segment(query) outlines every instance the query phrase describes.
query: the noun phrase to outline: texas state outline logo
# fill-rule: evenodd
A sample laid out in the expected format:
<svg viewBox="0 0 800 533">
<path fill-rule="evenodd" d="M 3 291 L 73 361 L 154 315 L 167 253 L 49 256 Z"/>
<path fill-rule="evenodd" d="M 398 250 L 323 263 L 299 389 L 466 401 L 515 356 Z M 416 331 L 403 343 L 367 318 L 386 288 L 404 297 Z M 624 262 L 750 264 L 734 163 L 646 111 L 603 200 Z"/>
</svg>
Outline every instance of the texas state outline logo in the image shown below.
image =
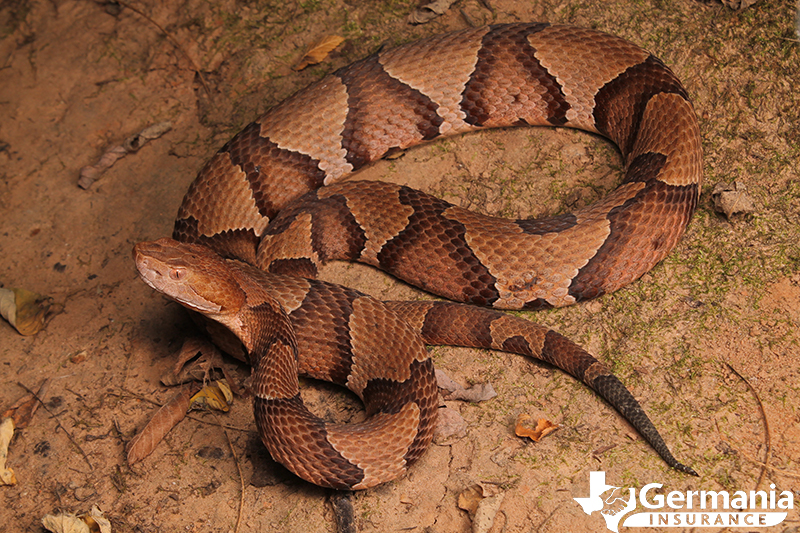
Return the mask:
<svg viewBox="0 0 800 533">
<path fill-rule="evenodd" d="M 626 498 L 621 487 L 606 484 L 606 475 L 604 471 L 591 471 L 590 476 L 590 493 L 588 497 L 574 499 L 588 516 L 598 510 L 605 521 L 608 530 L 618 533 L 621 522 L 624 527 L 638 527 L 661 528 L 673 527 L 688 528 L 706 527 L 747 528 L 764 528 L 778 525 L 785 520 L 790 510 L 794 509 L 794 494 L 787 490 L 778 492 L 774 484 L 770 484 L 770 490 L 735 491 L 731 494 L 727 491 L 702 490 L 672 491 L 665 495 L 655 493 L 664 486 L 659 483 L 649 483 L 638 490 L 630 487 Z M 640 506 L 647 511 L 632 514 Z"/>
</svg>

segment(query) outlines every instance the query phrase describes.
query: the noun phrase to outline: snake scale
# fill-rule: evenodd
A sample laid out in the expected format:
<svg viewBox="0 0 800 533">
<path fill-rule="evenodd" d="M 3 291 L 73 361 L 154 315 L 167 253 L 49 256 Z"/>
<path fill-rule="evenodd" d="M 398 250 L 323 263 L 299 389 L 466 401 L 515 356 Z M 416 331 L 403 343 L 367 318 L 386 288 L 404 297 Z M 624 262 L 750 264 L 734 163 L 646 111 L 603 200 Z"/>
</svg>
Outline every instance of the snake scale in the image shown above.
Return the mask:
<svg viewBox="0 0 800 533">
<path fill-rule="evenodd" d="M 520 23 L 468 29 L 425 39 L 378 53 L 340 69 L 278 104 L 230 140 L 206 163 L 190 187 L 179 210 L 172 239 L 137 244 L 133 254 L 142 278 L 152 287 L 229 328 L 244 343 L 251 366 L 255 417 L 261 439 L 275 459 L 309 482 L 340 489 L 364 489 L 398 477 L 421 455 L 431 441 L 437 414 L 437 387 L 425 344 L 450 344 L 503 350 L 547 361 L 583 381 L 627 418 L 670 466 L 697 475 L 675 459 L 640 406 L 609 368 L 563 336 L 498 309 L 540 309 L 567 305 L 608 293 L 635 280 L 666 256 L 680 239 L 696 207 L 702 181 L 702 155 L 698 123 L 688 95 L 672 71 L 650 53 L 615 36 L 588 29 L 542 23 Z M 621 185 L 600 201 L 575 212 L 541 219 L 509 220 L 474 213 L 399 184 L 342 180 L 374 160 L 426 141 L 485 128 L 521 125 L 571 127 L 601 134 L 617 144 L 627 168 Z M 315 280 L 319 266 L 329 260 L 360 261 L 382 269 L 414 285 L 454 301 L 381 302 L 355 290 Z M 363 399 L 368 418 L 361 424 L 325 423 L 305 409 L 299 391 L 298 374 L 343 384 Z"/>
</svg>

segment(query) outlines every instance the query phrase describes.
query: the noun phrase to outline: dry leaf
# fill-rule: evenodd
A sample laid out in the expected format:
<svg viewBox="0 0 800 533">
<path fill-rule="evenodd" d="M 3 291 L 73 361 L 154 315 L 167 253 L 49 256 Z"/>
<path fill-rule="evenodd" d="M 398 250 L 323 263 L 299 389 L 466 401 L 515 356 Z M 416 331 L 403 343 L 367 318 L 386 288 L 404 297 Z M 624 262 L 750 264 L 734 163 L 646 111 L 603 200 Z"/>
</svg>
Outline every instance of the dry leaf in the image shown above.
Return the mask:
<svg viewBox="0 0 800 533">
<path fill-rule="evenodd" d="M 42 518 L 42 523 L 45 528 L 53 533 L 111 533 L 111 523 L 102 515 L 104 514 L 94 505 L 90 513 L 77 516 L 70 513 L 62 513 L 58 515 L 47 515 Z"/>
<path fill-rule="evenodd" d="M 145 128 L 140 132 L 129 137 L 123 141 L 122 145 L 112 147 L 107 150 L 94 165 L 83 167 L 80 171 L 80 176 L 78 182 L 78 186 L 84 189 L 88 189 L 100 176 L 118 160 L 130 153 L 137 151 L 150 140 L 155 139 L 167 132 L 172 128 L 171 122 L 162 122 Z"/>
<path fill-rule="evenodd" d="M 214 368 L 223 368 L 223 360 L 222 355 L 214 345 L 203 339 L 191 338 L 185 341 L 175 358 L 176 362 L 172 370 L 162 376 L 161 383 L 167 386 L 174 386 L 193 381 L 200 381 L 205 382 Z"/>
<path fill-rule="evenodd" d="M 441 369 L 436 369 L 435 373 L 437 381 L 437 386 L 451 393 L 446 398 L 449 400 L 461 400 L 473 402 L 485 401 L 495 397 L 497 394 L 489 383 L 478 384 L 465 388 L 450 378 Z"/>
<path fill-rule="evenodd" d="M 732 9 L 740 11 L 745 9 L 755 4 L 759 0 L 721 0 L 724 5 Z"/>
<path fill-rule="evenodd" d="M 93 505 L 91 511 L 87 514 L 80 515 L 80 517 L 89 527 L 91 532 L 104 533 L 111 533 L 111 525 L 109 520 L 103 516 L 103 512 L 95 505 Z"/>
<path fill-rule="evenodd" d="M 556 430 L 559 426 L 545 419 L 538 419 L 537 423 L 535 428 L 531 427 L 532 417 L 529 415 L 522 413 L 517 418 L 515 426 L 515 434 L 520 437 L 527 437 L 536 442 L 548 434 Z"/>
<path fill-rule="evenodd" d="M 454 391 L 446 398 L 450 400 L 462 400 L 472 402 L 477 402 L 486 401 L 497 396 L 497 394 L 490 383 L 482 383 L 458 390 Z"/>
<path fill-rule="evenodd" d="M 161 441 L 167 433 L 185 417 L 189 409 L 191 397 L 196 390 L 197 386 L 186 386 L 168 402 L 158 410 L 144 428 L 130 442 L 128 447 L 127 458 L 129 464 L 133 464 L 147 457 Z"/>
<path fill-rule="evenodd" d="M 4 412 L 0 415 L 0 419 L 8 417 L 12 418 L 17 429 L 24 429 L 28 426 L 40 404 L 39 398 L 43 398 L 46 394 L 47 388 L 49 384 L 49 380 L 44 380 L 36 394 L 28 393 L 23 396 L 18 400 Z"/>
<path fill-rule="evenodd" d="M 712 192 L 712 198 L 715 210 L 724 214 L 726 218 L 730 219 L 732 215 L 742 213 L 747 214 L 755 212 L 756 208 L 754 199 L 746 192 L 746 188 L 740 182 L 734 182 L 733 184 L 717 183 Z"/>
<path fill-rule="evenodd" d="M 50 299 L 33 292 L 18 288 L 0 289 L 0 315 L 4 318 L 23 335 L 32 335 L 43 329 L 51 304 Z"/>
<path fill-rule="evenodd" d="M 325 37 L 312 46 L 303 57 L 293 68 L 296 71 L 302 70 L 308 66 L 320 63 L 340 44 L 344 41 L 344 38 L 336 35 L 330 35 Z"/>
<path fill-rule="evenodd" d="M 423 6 L 408 15 L 407 22 L 411 24 L 423 24 L 445 13 L 456 0 L 434 0 L 436 1 Z"/>
<path fill-rule="evenodd" d="M 0 485 L 13 485 L 17 483 L 13 470 L 6 467 L 9 445 L 14 433 L 14 423 L 11 417 L 2 419 L 0 423 Z"/>
<path fill-rule="evenodd" d="M 472 533 L 488 533 L 493 527 L 497 515 L 504 498 L 504 494 L 499 494 L 494 496 L 486 497 L 480 501 L 476 510 L 472 518 L 473 522 L 472 529 Z"/>
<path fill-rule="evenodd" d="M 91 533 L 88 525 L 83 521 L 73 514 L 69 513 L 62 513 L 58 515 L 47 515 L 42 518 L 42 524 L 44 528 L 53 533 Z"/>
<path fill-rule="evenodd" d="M 161 381 L 165 386 L 173 386 L 194 381 L 206 382 L 210 377 L 217 377 L 215 370 L 219 370 L 232 391 L 236 394 L 242 394 L 239 388 L 229 374 L 227 366 L 220 350 L 213 344 L 204 339 L 190 338 L 185 341 L 175 358 L 176 362 L 172 370 L 162 376 Z M 215 336 L 214 340 L 215 344 L 219 338 Z"/>
<path fill-rule="evenodd" d="M 438 445 L 442 446 L 451 445 L 466 436 L 467 423 L 459 413 L 453 409 L 445 407 L 438 410 L 438 418 L 436 426 L 434 430 L 433 442 Z"/>
<path fill-rule="evenodd" d="M 459 494 L 457 503 L 459 508 L 468 512 L 473 517 L 484 499 L 496 497 L 502 493 L 498 486 L 490 483 L 477 483 L 464 490 Z"/>
<path fill-rule="evenodd" d="M 462 491 L 458 496 L 457 504 L 459 508 L 468 512 L 472 517 L 476 511 L 481 500 L 484 498 L 482 489 L 480 485 L 475 484 Z"/>
<path fill-rule="evenodd" d="M 231 403 L 233 399 L 233 395 L 227 381 L 223 379 L 217 381 L 213 384 L 207 385 L 191 398 L 190 405 L 190 409 L 213 409 L 225 412 L 229 411 Z"/>
</svg>

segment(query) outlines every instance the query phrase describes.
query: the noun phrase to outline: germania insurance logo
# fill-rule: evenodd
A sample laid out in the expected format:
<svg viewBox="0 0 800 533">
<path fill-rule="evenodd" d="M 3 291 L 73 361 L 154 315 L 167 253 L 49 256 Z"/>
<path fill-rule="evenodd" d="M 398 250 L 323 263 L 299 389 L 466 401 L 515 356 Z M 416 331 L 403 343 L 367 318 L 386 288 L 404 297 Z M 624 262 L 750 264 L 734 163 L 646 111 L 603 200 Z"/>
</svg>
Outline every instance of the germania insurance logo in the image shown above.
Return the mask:
<svg viewBox="0 0 800 533">
<path fill-rule="evenodd" d="M 627 516 L 623 525 L 627 527 L 652 527 L 656 528 L 677 527 L 707 527 L 760 528 L 778 525 L 786 519 L 788 510 L 794 509 L 794 497 L 791 491 L 776 492 L 774 484 L 770 485 L 771 490 L 729 492 L 725 491 L 672 491 L 665 495 L 655 493 L 664 486 L 659 483 L 649 483 L 638 490 L 629 487 L 627 498 L 620 487 L 606 484 L 604 471 L 592 471 L 590 475 L 590 495 L 585 498 L 574 498 L 588 515 L 599 510 L 609 530 L 618 533 L 621 520 Z M 648 511 L 631 514 L 640 506 Z"/>
</svg>

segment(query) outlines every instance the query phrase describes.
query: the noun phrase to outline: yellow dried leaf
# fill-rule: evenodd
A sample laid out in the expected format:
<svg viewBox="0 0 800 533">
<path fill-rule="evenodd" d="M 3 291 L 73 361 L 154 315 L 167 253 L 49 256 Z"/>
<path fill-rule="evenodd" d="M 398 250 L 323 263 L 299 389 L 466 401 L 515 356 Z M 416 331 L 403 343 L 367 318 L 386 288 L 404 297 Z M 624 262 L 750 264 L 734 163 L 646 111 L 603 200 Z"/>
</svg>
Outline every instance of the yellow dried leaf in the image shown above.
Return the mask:
<svg viewBox="0 0 800 533">
<path fill-rule="evenodd" d="M 545 436 L 556 430 L 559 426 L 545 419 L 538 419 L 535 429 L 531 424 L 533 418 L 529 415 L 522 413 L 517 418 L 515 426 L 515 434 L 520 437 L 528 437 L 534 441 L 538 441 Z"/>
<path fill-rule="evenodd" d="M 310 65 L 317 64 L 321 62 L 340 44 L 344 41 L 344 38 L 336 35 L 329 35 L 320 40 L 311 47 L 304 56 L 292 69 L 298 71 L 303 69 Z"/>
<path fill-rule="evenodd" d="M 225 380 L 220 380 L 206 386 L 193 396 L 190 403 L 192 409 L 205 409 L 209 408 L 225 412 L 229 411 L 230 403 L 233 398 L 230 388 Z"/>
<path fill-rule="evenodd" d="M 4 318 L 23 335 L 33 335 L 43 328 L 50 305 L 49 299 L 33 292 L 18 288 L 0 289 L 0 315 Z"/>
<path fill-rule="evenodd" d="M 103 516 L 104 513 L 95 505 L 93 505 L 91 510 L 89 513 L 80 515 L 79 518 L 87 524 L 92 533 L 111 533 L 111 524 L 109 520 Z"/>
</svg>

